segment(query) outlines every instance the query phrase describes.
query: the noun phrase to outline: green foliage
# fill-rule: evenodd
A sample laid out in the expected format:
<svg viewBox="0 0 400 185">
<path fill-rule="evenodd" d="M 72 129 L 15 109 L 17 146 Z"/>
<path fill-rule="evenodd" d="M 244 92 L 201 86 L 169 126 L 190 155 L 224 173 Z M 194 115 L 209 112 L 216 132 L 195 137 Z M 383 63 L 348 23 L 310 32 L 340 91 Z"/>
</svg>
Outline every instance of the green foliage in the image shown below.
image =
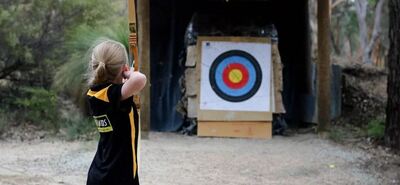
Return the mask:
<svg viewBox="0 0 400 185">
<path fill-rule="evenodd" d="M 65 130 L 65 135 L 67 140 L 74 140 L 83 139 L 87 140 L 94 139 L 96 135 L 97 136 L 98 136 L 95 124 L 92 118 L 84 117 L 82 115 L 78 114 L 72 115 L 72 113 L 69 117 L 63 118 L 63 122 L 62 129 Z"/>
<path fill-rule="evenodd" d="M 58 110 L 56 95 L 54 92 L 47 90 L 43 88 L 31 87 L 24 87 L 20 89 L 21 96 L 16 99 L 14 103 L 19 109 L 18 119 L 22 121 L 26 121 L 31 123 L 42 127 L 48 129 L 53 129 L 55 130 L 59 128 L 58 122 L 59 120 L 57 109 Z"/>
<path fill-rule="evenodd" d="M 380 118 L 376 118 L 378 119 L 371 120 L 368 124 L 367 129 L 367 135 L 370 137 L 377 139 L 383 139 L 385 132 L 385 123 L 384 119 Z"/>
<path fill-rule="evenodd" d="M 336 5 L 332 10 L 331 19 L 331 32 L 332 36 L 331 40 L 334 47 L 335 54 L 339 56 L 345 54 L 342 52 L 347 52 L 343 46 L 348 43 L 350 47 L 350 54 L 357 56 L 359 51 L 360 45 L 359 21 L 357 17 L 357 14 L 355 5 L 357 1 L 343 1 Z M 379 0 L 368 0 L 367 2 L 366 23 L 371 35 L 374 24 L 375 14 L 376 14 L 375 9 Z M 388 17 L 387 5 L 384 5 L 383 11 L 381 19 L 381 25 L 382 33 L 379 39 L 382 41 L 385 47 L 388 47 L 387 39 Z"/>
<path fill-rule="evenodd" d="M 329 133 L 329 139 L 334 140 L 332 141 L 340 143 L 342 142 L 347 138 L 347 134 L 343 129 L 334 127 Z"/>
<path fill-rule="evenodd" d="M 357 139 L 362 138 L 364 138 L 368 136 L 367 134 L 367 130 L 364 128 L 350 124 L 344 124 L 342 125 L 334 125 L 331 129 L 330 133 L 329 134 L 329 139 L 339 143 L 344 143 L 345 141 Z"/>
<path fill-rule="evenodd" d="M 119 0 L 115 1 L 103 0 L 79 0 L 57 1 L 50 0 L 26 1 L 20 1 L 2 0 L 0 4 L 0 101 L 0 133 L 8 124 L 17 125 L 24 123 L 36 124 L 39 128 L 56 130 L 65 129 L 71 138 L 76 138 L 94 128 L 94 124 L 86 124 L 88 120 L 79 114 L 79 109 L 68 114 L 74 116 L 59 116 L 65 108 L 55 92 L 66 95 L 76 100 L 83 96 L 83 75 L 86 71 L 87 60 L 85 59 L 86 53 L 96 39 L 102 36 L 121 41 L 127 45 L 128 26 L 126 19 L 126 1 Z M 15 117 L 11 113 L 16 112 Z M 54 89 L 50 90 L 52 84 Z"/>
<path fill-rule="evenodd" d="M 66 61 L 68 54 L 65 52 L 64 45 L 67 39 L 67 33 L 80 25 L 85 25 L 94 26 L 104 22 L 111 12 L 112 9 L 108 0 L 88 0 L 84 1 L 76 0 L 60 1 L 44 0 L 38 1 L 0 1 L 0 8 L 0 46 L 0 79 L 5 79 L 17 85 L 30 85 L 48 87 L 51 83 L 54 72 L 58 66 Z"/>
<path fill-rule="evenodd" d="M 350 1 L 344 2 L 346 3 L 341 3 L 333 10 L 332 14 L 331 27 L 331 31 L 335 39 L 333 41 L 339 48 L 338 49 L 340 50 L 347 40 L 349 43 L 351 48 L 353 53 L 355 53 L 358 51 L 354 48 L 359 48 L 359 32 L 357 15 L 354 7 L 354 3 Z M 341 54 L 342 50 L 335 54 Z"/>
</svg>

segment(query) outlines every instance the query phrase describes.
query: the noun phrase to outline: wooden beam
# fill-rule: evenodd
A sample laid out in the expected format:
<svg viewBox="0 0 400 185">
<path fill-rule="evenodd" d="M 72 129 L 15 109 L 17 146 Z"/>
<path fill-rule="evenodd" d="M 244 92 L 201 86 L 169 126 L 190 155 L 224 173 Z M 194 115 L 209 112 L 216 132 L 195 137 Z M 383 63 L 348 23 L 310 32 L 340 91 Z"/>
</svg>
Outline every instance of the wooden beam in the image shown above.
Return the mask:
<svg viewBox="0 0 400 185">
<path fill-rule="evenodd" d="M 209 137 L 234 137 L 249 138 L 272 139 L 272 121 L 260 122 L 208 122 L 200 121 L 198 124 L 198 136 Z"/>
<path fill-rule="evenodd" d="M 330 98 L 330 80 L 331 68 L 329 35 L 330 25 L 330 0 L 318 0 L 318 62 L 317 67 L 318 83 L 318 90 L 317 94 L 318 98 L 318 131 L 322 136 L 326 136 L 326 134 L 330 129 L 330 120 L 331 122 L 330 109 L 331 105 Z"/>
<path fill-rule="evenodd" d="M 139 53 L 139 57 L 140 65 L 139 67 L 141 72 L 146 75 L 147 79 L 147 84 L 144 88 L 140 96 L 141 98 L 141 106 L 140 113 L 141 123 L 140 121 L 141 127 L 141 137 L 144 139 L 148 139 L 148 134 L 150 130 L 150 89 L 151 85 L 150 72 L 150 0 L 138 0 L 137 3 L 138 32 L 139 38 L 138 37 Z"/>
</svg>

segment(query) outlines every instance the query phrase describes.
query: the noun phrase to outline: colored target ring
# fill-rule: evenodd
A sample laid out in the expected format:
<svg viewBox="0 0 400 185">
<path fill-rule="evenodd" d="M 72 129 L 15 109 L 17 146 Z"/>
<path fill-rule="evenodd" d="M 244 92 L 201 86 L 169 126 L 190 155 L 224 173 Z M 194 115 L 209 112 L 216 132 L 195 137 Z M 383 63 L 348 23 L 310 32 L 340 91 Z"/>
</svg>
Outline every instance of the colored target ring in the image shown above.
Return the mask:
<svg viewBox="0 0 400 185">
<path fill-rule="evenodd" d="M 245 66 L 239 63 L 232 63 L 223 70 L 223 75 L 222 73 L 224 83 L 230 88 L 234 89 L 238 89 L 242 88 L 247 84 L 249 77 L 248 71 Z"/>
<path fill-rule="evenodd" d="M 239 102 L 244 101 L 252 97 L 257 92 L 260 87 L 262 79 L 262 74 L 260 66 L 256 59 L 250 54 L 244 51 L 238 50 L 232 50 L 221 54 L 214 60 L 210 68 L 209 75 L 210 84 L 215 93 L 220 97 L 225 100 L 232 102 Z"/>
</svg>

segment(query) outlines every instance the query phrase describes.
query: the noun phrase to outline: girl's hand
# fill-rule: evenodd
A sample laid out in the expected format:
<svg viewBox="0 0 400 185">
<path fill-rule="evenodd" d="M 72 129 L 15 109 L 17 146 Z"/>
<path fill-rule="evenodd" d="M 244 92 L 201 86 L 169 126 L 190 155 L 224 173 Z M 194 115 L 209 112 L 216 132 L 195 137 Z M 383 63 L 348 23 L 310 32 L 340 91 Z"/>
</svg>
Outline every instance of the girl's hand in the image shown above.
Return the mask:
<svg viewBox="0 0 400 185">
<path fill-rule="evenodd" d="M 121 89 L 121 100 L 124 100 L 133 95 L 135 95 L 139 93 L 143 88 L 145 86 L 146 82 L 147 81 L 146 76 L 139 72 L 134 72 L 132 67 L 131 70 L 129 72 L 129 78 L 126 80 Z"/>
<path fill-rule="evenodd" d="M 135 69 L 128 67 L 126 64 L 125 67 L 123 69 L 123 73 L 122 74 L 124 79 L 127 79 L 125 80 L 129 79 L 134 70 Z"/>
<path fill-rule="evenodd" d="M 122 74 L 124 79 L 129 79 L 130 77 L 130 75 L 131 71 L 129 70 L 125 71 L 124 70 Z"/>
</svg>

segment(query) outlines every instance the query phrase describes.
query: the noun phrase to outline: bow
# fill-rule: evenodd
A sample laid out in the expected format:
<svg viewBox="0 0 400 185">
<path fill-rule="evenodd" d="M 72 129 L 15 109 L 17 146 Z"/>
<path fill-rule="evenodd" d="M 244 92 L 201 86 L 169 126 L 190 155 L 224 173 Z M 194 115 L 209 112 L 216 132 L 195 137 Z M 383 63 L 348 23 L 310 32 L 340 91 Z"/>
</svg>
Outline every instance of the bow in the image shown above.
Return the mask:
<svg viewBox="0 0 400 185">
<path fill-rule="evenodd" d="M 130 34 L 129 35 L 129 43 L 131 52 L 133 55 L 135 63 L 134 62 L 134 67 L 135 71 L 138 71 L 139 64 L 138 60 L 138 56 L 137 37 L 137 26 L 136 21 L 137 23 L 136 16 L 136 9 L 135 0 L 128 0 L 128 17 Z"/>
<path fill-rule="evenodd" d="M 134 69 L 134 71 L 138 71 L 139 69 L 139 60 L 137 42 L 137 31 L 136 8 L 136 4 L 135 0 L 128 0 L 128 13 L 129 31 L 130 31 L 129 38 L 129 44 L 130 50 L 133 56 L 134 60 L 134 65 L 133 63 Z M 135 94 L 134 98 L 137 108 L 141 108 L 138 106 L 140 105 L 139 96 Z"/>
</svg>

